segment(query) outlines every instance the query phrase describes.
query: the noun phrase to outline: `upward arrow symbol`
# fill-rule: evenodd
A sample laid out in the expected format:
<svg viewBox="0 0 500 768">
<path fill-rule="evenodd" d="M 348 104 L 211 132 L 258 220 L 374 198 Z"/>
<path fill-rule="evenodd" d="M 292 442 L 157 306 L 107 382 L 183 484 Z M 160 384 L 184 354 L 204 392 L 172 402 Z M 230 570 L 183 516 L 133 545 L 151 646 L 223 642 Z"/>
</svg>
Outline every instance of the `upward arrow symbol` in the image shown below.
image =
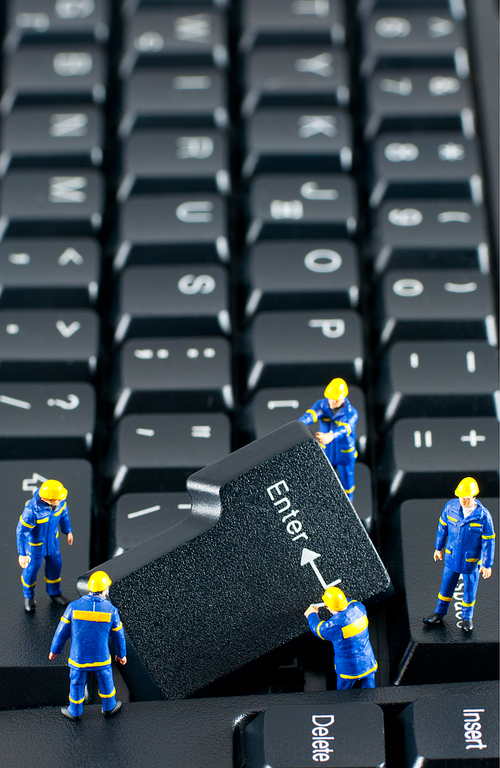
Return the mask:
<svg viewBox="0 0 500 768">
<path fill-rule="evenodd" d="M 83 262 L 83 258 L 79 252 L 72 247 L 68 247 L 58 258 L 58 263 L 63 266 L 69 264 L 67 263 L 72 262 L 77 265 L 81 265 Z"/>
<path fill-rule="evenodd" d="M 325 590 L 341 582 L 341 579 L 337 579 L 337 580 L 329 584 L 326 583 L 314 561 L 322 555 L 306 548 L 303 548 L 302 552 L 301 561 L 301 566 L 308 564 L 310 564 L 312 568 L 319 580 L 321 584 Z"/>
</svg>

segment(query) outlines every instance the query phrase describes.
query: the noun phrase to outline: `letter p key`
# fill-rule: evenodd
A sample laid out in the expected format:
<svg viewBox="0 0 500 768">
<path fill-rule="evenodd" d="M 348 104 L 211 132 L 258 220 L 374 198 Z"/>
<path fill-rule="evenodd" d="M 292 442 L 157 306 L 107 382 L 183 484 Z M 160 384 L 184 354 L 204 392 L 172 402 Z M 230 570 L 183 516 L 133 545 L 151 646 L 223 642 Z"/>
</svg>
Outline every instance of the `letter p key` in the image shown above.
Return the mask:
<svg viewBox="0 0 500 768">
<path fill-rule="evenodd" d="M 321 328 L 323 335 L 329 338 L 339 338 L 345 334 L 345 321 L 342 319 L 311 319 L 308 323 L 309 327 L 314 328 Z"/>
</svg>

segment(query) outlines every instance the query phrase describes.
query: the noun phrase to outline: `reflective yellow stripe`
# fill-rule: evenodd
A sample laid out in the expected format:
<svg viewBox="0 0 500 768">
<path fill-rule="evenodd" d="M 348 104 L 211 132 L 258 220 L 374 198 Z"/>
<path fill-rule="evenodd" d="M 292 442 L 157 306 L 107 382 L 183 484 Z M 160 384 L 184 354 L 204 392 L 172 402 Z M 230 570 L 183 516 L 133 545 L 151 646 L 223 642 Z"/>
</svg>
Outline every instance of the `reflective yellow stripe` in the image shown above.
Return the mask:
<svg viewBox="0 0 500 768">
<path fill-rule="evenodd" d="M 479 558 L 466 558 L 466 562 L 478 562 Z"/>
<path fill-rule="evenodd" d="M 473 527 L 482 527 L 482 524 L 478 523 L 470 523 L 470 526 Z"/>
<path fill-rule="evenodd" d="M 324 422 L 330 422 L 332 418 L 324 416 L 322 419 Z"/>
<path fill-rule="evenodd" d="M 63 615 L 60 620 L 65 623 L 68 624 L 72 623 L 69 621 L 71 620 L 66 619 Z"/>
<path fill-rule="evenodd" d="M 455 522 L 459 522 L 458 521 L 457 519 L 452 517 L 448 515 L 448 520 L 451 520 Z"/>
<path fill-rule="evenodd" d="M 449 602 L 454 598 L 451 597 L 446 597 L 442 596 L 439 592 L 438 597 L 438 599 Z"/>
<path fill-rule="evenodd" d="M 108 660 L 103 662 L 98 662 L 82 664 L 79 664 L 75 662 L 70 658 L 68 659 L 68 663 L 78 668 L 95 667 L 103 666 L 107 665 L 111 663 L 111 656 L 109 656 Z"/>
<path fill-rule="evenodd" d="M 43 542 L 36 543 L 34 542 L 30 542 L 30 546 L 42 546 L 43 544 Z"/>
<path fill-rule="evenodd" d="M 23 585 L 28 588 L 34 587 L 36 585 L 36 581 L 32 584 L 27 584 L 24 580 L 23 576 L 21 576 L 21 580 Z"/>
<path fill-rule="evenodd" d="M 368 620 L 366 616 L 363 616 L 346 626 L 342 627 L 342 634 L 345 639 L 352 637 L 360 633 L 365 630 L 368 626 Z"/>
<path fill-rule="evenodd" d="M 493 539 L 495 538 L 495 534 L 491 534 L 493 535 L 482 535 L 482 538 L 485 539 Z"/>
<path fill-rule="evenodd" d="M 336 424 L 339 426 L 343 426 L 347 428 L 348 432 L 347 431 L 347 436 L 349 436 L 351 434 L 352 430 L 349 424 L 338 421 L 335 421 L 335 425 Z"/>
<path fill-rule="evenodd" d="M 364 677 L 371 673 L 376 671 L 378 667 L 378 663 L 376 663 L 374 667 L 363 673 L 358 675 L 350 675 L 340 674 L 341 679 L 359 679 Z"/>
<path fill-rule="evenodd" d="M 451 551 L 447 549 L 445 549 L 445 553 L 450 554 L 451 554 Z"/>
<path fill-rule="evenodd" d="M 315 411 L 311 409 L 307 409 L 306 413 L 310 413 L 313 417 L 313 423 L 317 422 L 318 420 L 317 415 Z"/>
<path fill-rule="evenodd" d="M 45 523 L 49 521 L 49 517 L 48 517 L 41 519 L 37 519 L 37 524 Z"/>
<path fill-rule="evenodd" d="M 442 525 L 446 525 L 446 523 L 440 516 L 439 521 Z"/>
<path fill-rule="evenodd" d="M 341 449 L 341 452 L 346 453 L 355 451 L 355 447 L 354 447 L 350 449 Z"/>
<path fill-rule="evenodd" d="M 61 577 L 57 579 L 53 580 L 50 580 L 45 577 L 44 576 L 44 581 L 47 583 L 55 584 L 56 583 L 61 582 Z"/>
<path fill-rule="evenodd" d="M 355 486 L 351 486 L 353 487 L 349 489 L 344 489 L 346 493 L 347 494 L 351 493 L 355 490 Z"/>
<path fill-rule="evenodd" d="M 100 697 L 103 698 L 109 698 L 113 697 L 116 693 L 116 688 L 114 688 L 111 694 L 102 694 L 100 693 L 102 692 L 98 691 Z"/>
<path fill-rule="evenodd" d="M 111 622 L 111 614 L 106 612 L 92 611 L 74 610 L 73 614 L 73 618 L 79 620 L 91 621 L 98 622 Z"/>
<path fill-rule="evenodd" d="M 325 621 L 321 621 L 318 625 L 316 629 L 316 631 L 318 635 L 321 639 L 323 639 L 319 631 L 321 626 L 324 622 Z"/>
<path fill-rule="evenodd" d="M 473 607 L 471 606 L 475 605 L 476 600 L 475 600 L 470 604 L 468 604 L 462 601 L 462 606 L 465 607 Z"/>
<path fill-rule="evenodd" d="M 117 627 L 113 627 L 112 629 L 113 631 L 117 631 L 121 629 L 122 629 L 123 626 L 121 621 L 120 623 Z"/>
<path fill-rule="evenodd" d="M 28 524 L 28 523 L 23 520 L 22 516 L 21 514 L 20 519 L 21 523 L 26 527 L 30 529 L 31 529 L 35 527 L 35 525 Z"/>
<path fill-rule="evenodd" d="M 76 700 L 72 699 L 69 695 L 69 701 L 75 704 L 79 704 L 84 702 L 84 697 L 79 700 Z"/>
<path fill-rule="evenodd" d="M 66 509 L 66 502 L 61 509 L 53 515 L 56 516 L 54 517 L 60 516 L 62 512 Z"/>
</svg>

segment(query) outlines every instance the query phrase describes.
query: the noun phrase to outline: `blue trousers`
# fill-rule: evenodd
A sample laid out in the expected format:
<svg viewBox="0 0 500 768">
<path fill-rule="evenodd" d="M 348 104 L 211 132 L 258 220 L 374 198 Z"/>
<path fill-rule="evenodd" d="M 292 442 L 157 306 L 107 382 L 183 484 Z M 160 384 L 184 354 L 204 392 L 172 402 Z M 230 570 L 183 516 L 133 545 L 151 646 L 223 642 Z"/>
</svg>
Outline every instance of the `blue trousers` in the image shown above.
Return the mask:
<svg viewBox="0 0 500 768">
<path fill-rule="evenodd" d="M 46 590 L 49 595 L 61 595 L 61 579 L 62 559 L 59 551 L 51 555 L 45 556 L 45 574 Z M 22 573 L 21 579 L 23 586 L 23 593 L 25 598 L 33 598 L 38 574 L 44 560 L 43 556 L 34 556 L 31 554 L 29 563 Z"/>
<path fill-rule="evenodd" d="M 455 572 L 445 564 L 443 572 L 442 580 L 435 613 L 445 615 L 453 598 L 453 594 L 459 579 L 460 573 Z M 479 568 L 477 567 L 472 573 L 463 573 L 464 593 L 462 603 L 462 619 L 472 619 L 475 604 L 479 578 Z"/>
<path fill-rule="evenodd" d="M 361 688 L 375 688 L 375 673 L 373 672 L 360 679 L 359 678 L 355 679 L 349 679 L 341 678 L 337 672 L 337 690 L 343 690 L 352 688 L 354 686 L 358 679 L 360 680 Z"/>
<path fill-rule="evenodd" d="M 336 471 L 342 486 L 346 492 L 348 498 L 352 501 L 355 488 L 354 472 L 355 462 L 344 465 L 338 465 L 334 467 L 335 471 Z"/>
<path fill-rule="evenodd" d="M 98 683 L 98 692 L 101 699 L 101 705 L 104 712 L 111 710 L 116 704 L 116 690 L 114 684 L 111 664 L 100 668 L 84 669 L 78 669 L 70 666 L 70 683 L 69 704 L 68 709 L 71 715 L 77 717 L 81 716 L 83 711 L 84 691 L 88 673 L 93 671 L 96 676 Z"/>
</svg>

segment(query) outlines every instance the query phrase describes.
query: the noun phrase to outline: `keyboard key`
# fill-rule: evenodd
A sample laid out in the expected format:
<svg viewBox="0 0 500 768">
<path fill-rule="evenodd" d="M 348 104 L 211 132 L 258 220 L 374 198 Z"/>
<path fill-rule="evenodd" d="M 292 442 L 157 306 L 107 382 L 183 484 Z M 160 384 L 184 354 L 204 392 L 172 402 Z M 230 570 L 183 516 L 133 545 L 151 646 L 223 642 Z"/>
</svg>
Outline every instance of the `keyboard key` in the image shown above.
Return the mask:
<svg viewBox="0 0 500 768">
<path fill-rule="evenodd" d="M 498 372 L 498 350 L 485 342 L 477 341 L 425 342 L 398 342 L 392 345 L 383 360 L 377 399 L 385 406 L 384 423 L 389 423 L 392 419 L 411 416 L 459 416 L 465 413 L 471 416 L 495 416 L 500 409 Z"/>
<path fill-rule="evenodd" d="M 252 720 L 245 728 L 246 768 L 313 768 L 320 762 L 327 762 L 336 768 L 357 764 L 372 768 L 385 764 L 384 721 L 382 708 L 370 703 L 351 703 L 342 705 L 333 704 L 329 707 L 319 707 L 315 704 L 279 705 L 272 706 Z M 358 738 L 363 732 L 363 739 Z"/>
<path fill-rule="evenodd" d="M 354 180 L 347 176 L 334 174 L 313 173 L 309 174 L 271 174 L 259 175 L 251 182 L 250 197 L 250 224 L 247 234 L 247 241 L 250 245 L 260 238 L 307 237 L 330 237 L 355 233 L 357 226 L 357 202 Z"/>
<path fill-rule="evenodd" d="M 350 171 L 352 163 L 352 128 L 350 118 L 347 112 L 340 109 L 322 110 L 322 114 L 304 114 L 313 111 L 302 108 L 258 109 L 247 121 L 247 152 L 242 171 L 244 176 L 250 177 L 254 172 L 267 171 L 287 172 L 292 171 Z"/>
<path fill-rule="evenodd" d="M 119 313 L 116 321 L 115 340 L 120 343 L 126 336 L 163 336 L 167 334 L 198 335 L 230 332 L 230 323 L 227 290 L 227 274 L 222 266 L 186 265 L 182 266 L 164 266 L 132 267 L 125 270 L 120 279 Z"/>
<path fill-rule="evenodd" d="M 99 316 L 91 310 L 0 310 L 0 380 L 5 381 L 19 381 L 25 379 L 36 381 L 64 381 L 87 380 L 93 377 L 96 369 L 99 344 Z"/>
<path fill-rule="evenodd" d="M 220 410 L 231 409 L 234 405 L 231 377 L 231 347 L 226 339 L 218 337 L 207 337 L 131 339 L 124 344 L 119 357 L 119 385 L 115 398 L 115 419 L 126 413 Z"/>
<path fill-rule="evenodd" d="M 0 107 L 4 114 L 8 114 L 15 103 L 32 103 L 47 99 L 66 103 L 70 100 L 75 102 L 88 101 L 99 103 L 103 102 L 106 96 L 106 60 L 104 52 L 100 47 L 88 44 L 60 43 L 59 45 L 31 46 L 23 46 L 5 58 L 4 91 Z"/>
<path fill-rule="evenodd" d="M 130 197 L 121 207 L 119 243 L 114 263 L 115 269 L 120 269 L 127 263 L 163 262 L 167 261 L 182 262 L 187 259 L 201 261 L 228 260 L 229 256 L 227 233 L 225 205 L 222 197 L 203 193 L 196 195 L 185 193 L 176 195 L 142 195 Z"/>
<path fill-rule="evenodd" d="M 388 482 L 388 503 L 409 496 L 417 498 L 425 494 L 444 494 L 456 481 L 457 475 L 466 476 L 472 475 L 476 478 L 483 494 L 497 493 L 499 474 L 498 438 L 498 421 L 494 418 L 465 416 L 461 418 L 411 418 L 397 420 L 386 441 L 385 451 L 379 470 L 382 479 Z"/>
<path fill-rule="evenodd" d="M 381 130 L 433 129 L 462 131 L 467 138 L 472 138 L 475 134 L 475 121 L 469 79 L 459 79 L 454 69 L 406 69 L 401 67 L 377 72 L 366 83 L 367 114 L 365 125 L 365 136 L 369 141 Z"/>
<path fill-rule="evenodd" d="M 185 520 L 191 513 L 191 501 L 189 495 L 185 493 L 157 493 L 125 494 L 118 499 L 117 503 L 111 512 L 111 526 L 109 546 L 109 556 L 116 556 Z"/>
<path fill-rule="evenodd" d="M 190 478 L 187 485 L 193 504 L 192 516 L 175 528 L 175 535 L 162 534 L 137 548 L 107 562 L 103 567 L 113 580 L 110 596 L 119 611 L 134 648 L 126 668 L 127 682 L 134 696 L 141 695 L 141 669 L 145 663 L 150 671 L 151 692 L 163 698 L 185 697 L 274 650 L 286 653 L 286 644 L 309 633 L 303 614 L 303 607 L 320 598 L 325 584 L 340 579 L 344 589 L 373 609 L 390 587 L 383 565 L 322 452 L 305 425 L 293 423 L 217 462 L 214 450 L 210 460 L 216 462 Z M 201 513 L 204 520 L 204 532 L 186 542 L 186 536 Z M 123 420 L 146 427 L 148 417 L 130 416 Z M 217 611 L 207 611 L 207 605 L 224 606 L 224 624 Z M 139 601 L 148 583 L 148 602 Z M 179 455 L 180 429 L 176 429 L 176 450 Z M 145 630 L 155 618 L 155 633 Z M 80 578 L 80 587 L 84 590 L 87 576 Z M 317 572 L 308 564 L 313 556 Z M 136 441 L 130 435 L 127 449 Z M 248 598 L 259 593 L 259 602 Z M 194 662 L 203 655 L 204 664 Z M 282 515 L 292 505 L 293 512 Z"/>
<path fill-rule="evenodd" d="M 377 138 L 373 146 L 373 177 L 370 201 L 371 207 L 377 207 L 384 198 L 423 197 L 471 198 L 475 205 L 481 205 L 483 201 L 483 187 L 477 143 L 475 139 L 466 139 L 463 135 L 452 132 L 432 132 L 407 134 L 403 132 L 384 134 Z"/>
<path fill-rule="evenodd" d="M 1 307 L 39 307 L 43 306 L 80 307 L 94 304 L 98 296 L 100 268 L 100 249 L 97 240 L 69 237 L 67 238 L 7 238 L 0 242 L 0 284 L 2 288 L 0 299 Z"/>
<path fill-rule="evenodd" d="M 88 458 L 92 447 L 95 419 L 95 389 L 88 384 L 76 383 L 61 384 L 55 382 L 46 384 L 0 383 L 0 448 L 3 458 L 15 459 L 68 458 Z"/>
<path fill-rule="evenodd" d="M 45 166 L 64 165 L 102 165 L 104 134 L 103 115 L 99 109 L 86 105 L 78 105 L 70 109 L 58 107 L 16 107 L 3 120 L 0 162 L 0 172 L 4 172 L 10 167 L 47 165 Z"/>
<path fill-rule="evenodd" d="M 300 0 L 292 2 L 288 0 L 277 0 L 271 5 L 263 0 L 248 0 L 243 6 L 242 33 L 240 45 L 244 51 L 248 51 L 257 43 L 295 43 L 314 42 L 343 44 L 345 37 L 344 4 L 338 0 Z"/>
<path fill-rule="evenodd" d="M 359 270 L 357 249 L 349 240 L 291 240 L 273 242 L 260 242 L 250 249 L 247 269 L 248 283 L 247 316 L 252 316 L 257 310 L 292 309 L 312 309 L 320 307 L 357 307 L 359 291 Z"/>
<path fill-rule="evenodd" d="M 183 64 L 189 61 L 199 64 L 214 64 L 218 66 L 226 66 L 228 62 L 228 53 L 226 45 L 227 32 L 224 21 L 224 16 L 208 5 L 202 6 L 190 11 L 180 6 L 168 6 L 152 8 L 142 7 L 135 14 L 125 19 L 124 40 L 124 53 L 120 67 L 121 77 L 128 77 L 138 61 L 145 64 L 155 64 L 180 60 Z"/>
<path fill-rule="evenodd" d="M 464 585 L 460 577 L 447 614 L 441 625 L 432 628 L 421 621 L 434 610 L 442 579 L 443 562 L 433 560 L 434 545 L 439 518 L 450 495 L 442 498 L 412 499 L 403 503 L 396 519 L 398 548 L 393 551 L 389 565 L 397 590 L 404 589 L 406 604 L 394 617 L 389 629 L 389 649 L 391 653 L 391 674 L 396 683 L 404 686 L 431 683 L 496 679 L 498 675 L 498 636 L 499 586 L 498 569 L 494 569 L 491 577 L 485 580 L 480 576 L 474 614 L 474 630 L 465 634 L 462 628 L 462 602 Z M 482 494 L 483 485 L 479 482 L 481 492 L 479 499 L 492 515 L 494 526 L 498 527 L 498 499 L 488 498 Z M 448 485 L 448 494 L 455 486 L 456 478 L 461 476 L 458 467 Z"/>
<path fill-rule="evenodd" d="M 132 132 L 124 143 L 123 152 L 123 174 L 118 193 L 118 200 L 123 201 L 133 192 L 141 192 L 190 191 L 199 193 L 203 191 L 219 191 L 222 195 L 230 192 L 230 180 L 228 168 L 228 151 L 226 139 L 221 132 L 212 130 L 197 130 L 139 129 Z"/>
<path fill-rule="evenodd" d="M 178 414 L 146 414 L 125 416 L 117 426 L 106 470 L 106 474 L 112 483 L 112 494 L 154 491 L 184 491 L 186 478 L 195 471 L 226 456 L 230 450 L 230 423 L 226 414 L 200 413 Z"/>
<path fill-rule="evenodd" d="M 332 99 L 340 106 L 347 106 L 350 95 L 350 84 L 346 52 L 334 50 L 329 46 L 280 46 L 274 47 L 258 48 L 247 56 L 245 75 L 245 93 L 242 104 L 242 113 L 247 116 L 253 113 L 257 106 L 327 105 L 331 107 Z"/>
<path fill-rule="evenodd" d="M 363 369 L 363 344 L 361 318 L 355 311 L 346 310 L 331 312 L 315 313 L 310 311 L 286 312 L 263 312 L 256 315 L 249 333 L 250 363 L 247 385 L 249 389 L 273 386 L 287 386 L 292 382 L 298 386 L 325 383 L 333 373 L 349 380 L 362 378 Z"/>
<path fill-rule="evenodd" d="M 476 206 L 466 200 L 430 201 L 419 199 L 392 200 L 382 204 L 376 216 L 373 238 L 374 269 L 379 273 L 389 266 L 406 268 L 411 267 L 420 268 L 433 267 L 454 269 L 477 267 L 486 275 L 489 271 L 489 256 L 487 228 L 484 208 Z"/>
<path fill-rule="evenodd" d="M 32 42 L 42 41 L 46 38 L 66 38 L 72 41 L 76 39 L 94 39 L 98 42 L 105 42 L 108 38 L 109 30 L 110 5 L 108 0 L 52 0 L 12 0 L 7 6 L 7 32 L 5 44 L 7 50 L 14 50 L 21 41 Z"/>
<path fill-rule="evenodd" d="M 14 170 L 7 173 L 3 179 L 0 201 L 2 230 L 10 235 L 28 236 L 37 234 L 56 235 L 85 235 L 93 233 L 101 228 L 104 205 L 104 178 L 98 171 L 80 169 L 73 171 L 55 168 L 50 170 Z"/>
<path fill-rule="evenodd" d="M 491 346 L 497 346 L 491 282 L 487 277 L 474 270 L 414 270 L 389 271 L 382 277 L 379 310 L 381 318 L 380 341 L 384 344 L 392 340 L 405 339 L 487 339 Z"/>
<path fill-rule="evenodd" d="M 127 137 L 135 125 L 166 126 L 170 125 L 187 126 L 215 126 L 225 129 L 228 120 L 225 78 L 219 71 L 210 67 L 148 68 L 136 70 L 123 84 L 123 113 L 119 128 L 120 137 Z"/>
<path fill-rule="evenodd" d="M 4 498 L 8 500 L 8 513 L 0 515 L 0 537 L 10 555 L 0 559 L 0 575 L 3 586 L 0 601 L 2 620 L 0 624 L 0 650 L 2 661 L 0 669 L 0 708 L 58 706 L 67 702 L 68 682 L 67 650 L 53 662 L 48 661 L 48 649 L 63 608 L 55 605 L 46 593 L 42 569 L 39 575 L 35 594 L 36 606 L 35 614 L 27 614 L 24 607 L 20 568 L 17 562 L 15 542 L 15 529 L 18 518 L 34 491 L 47 479 L 59 479 L 68 491 L 68 507 L 74 539 L 73 545 L 69 547 L 63 535 L 60 546 L 62 561 L 62 592 L 69 600 L 79 598 L 74 586 L 79 573 L 90 566 L 91 488 L 92 471 L 90 463 L 82 459 L 51 460 L 38 458 L 24 461 L 0 461 L 0 481 Z"/>
</svg>

